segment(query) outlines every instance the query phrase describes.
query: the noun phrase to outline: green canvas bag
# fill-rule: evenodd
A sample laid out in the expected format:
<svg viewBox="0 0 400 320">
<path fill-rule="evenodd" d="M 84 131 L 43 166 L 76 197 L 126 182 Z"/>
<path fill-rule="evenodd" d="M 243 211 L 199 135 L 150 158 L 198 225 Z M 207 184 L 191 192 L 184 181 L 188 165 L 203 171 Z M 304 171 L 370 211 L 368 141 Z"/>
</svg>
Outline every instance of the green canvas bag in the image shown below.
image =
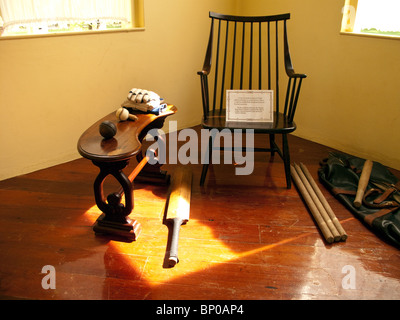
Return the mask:
<svg viewBox="0 0 400 320">
<path fill-rule="evenodd" d="M 400 180 L 395 176 L 384 166 L 374 161 L 369 182 L 360 208 L 356 208 L 353 204 L 356 194 L 360 177 L 365 160 L 354 156 L 338 153 L 330 153 L 328 158 L 322 161 L 318 174 L 320 180 L 327 189 L 355 215 L 358 219 L 362 221 L 375 233 L 396 247 L 400 248 Z"/>
</svg>

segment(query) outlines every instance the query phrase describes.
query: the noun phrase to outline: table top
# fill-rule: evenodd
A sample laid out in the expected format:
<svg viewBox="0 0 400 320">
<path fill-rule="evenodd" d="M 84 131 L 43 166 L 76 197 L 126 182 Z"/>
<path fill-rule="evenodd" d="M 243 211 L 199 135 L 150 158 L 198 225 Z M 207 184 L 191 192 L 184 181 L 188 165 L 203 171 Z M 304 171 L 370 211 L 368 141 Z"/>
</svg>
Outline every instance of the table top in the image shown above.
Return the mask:
<svg viewBox="0 0 400 320">
<path fill-rule="evenodd" d="M 116 116 L 115 112 L 108 115 L 97 121 L 82 134 L 78 142 L 78 150 L 81 156 L 82 156 L 93 161 L 108 162 L 127 160 L 138 154 L 141 149 L 141 143 L 139 140 L 139 136 L 143 130 L 157 120 L 162 120 L 166 117 L 175 114 L 178 109 L 172 105 L 168 105 L 166 111 L 159 115 L 140 113 L 135 113 L 139 120 L 134 121 L 119 121 Z M 112 139 L 104 139 L 99 132 L 99 125 L 106 120 L 113 122 L 117 128 L 117 133 Z"/>
</svg>

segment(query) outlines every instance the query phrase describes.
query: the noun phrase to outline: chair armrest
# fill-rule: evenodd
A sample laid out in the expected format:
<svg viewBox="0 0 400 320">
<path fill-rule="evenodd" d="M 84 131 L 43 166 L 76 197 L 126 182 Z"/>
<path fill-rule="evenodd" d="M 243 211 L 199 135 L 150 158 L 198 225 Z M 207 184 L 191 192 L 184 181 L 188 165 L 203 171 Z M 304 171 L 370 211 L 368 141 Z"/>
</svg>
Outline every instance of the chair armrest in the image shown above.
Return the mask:
<svg viewBox="0 0 400 320">
<path fill-rule="evenodd" d="M 308 75 L 304 74 L 294 73 L 296 72 L 292 69 L 286 69 L 286 72 L 289 78 L 306 78 L 307 76 Z"/>
<path fill-rule="evenodd" d="M 202 70 L 200 71 L 199 72 L 198 70 L 197 75 L 204 76 L 202 75 L 207 76 L 208 76 L 209 72 L 210 71 Z"/>
<path fill-rule="evenodd" d="M 287 74 L 289 78 L 298 78 L 302 79 L 308 77 L 304 74 L 299 74 L 295 73 L 292 62 L 291 55 L 289 50 L 288 37 L 287 33 L 286 22 L 285 21 L 284 30 L 284 59 L 285 69 Z"/>
</svg>

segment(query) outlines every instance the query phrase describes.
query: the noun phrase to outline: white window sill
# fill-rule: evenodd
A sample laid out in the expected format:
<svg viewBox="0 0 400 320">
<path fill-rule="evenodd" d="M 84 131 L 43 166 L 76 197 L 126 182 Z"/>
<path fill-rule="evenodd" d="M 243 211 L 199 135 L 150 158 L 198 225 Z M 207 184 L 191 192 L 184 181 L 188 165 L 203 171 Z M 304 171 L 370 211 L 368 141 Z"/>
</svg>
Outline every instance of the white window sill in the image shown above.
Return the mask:
<svg viewBox="0 0 400 320">
<path fill-rule="evenodd" d="M 20 35 L 16 35 L 0 36 L 0 41 L 3 40 L 9 40 L 28 39 L 37 38 L 54 37 L 65 36 L 88 35 L 105 34 L 110 33 L 119 33 L 130 32 L 145 31 L 145 30 L 144 26 L 143 28 L 128 28 L 122 29 L 100 30 L 87 31 L 67 32 L 60 32 L 40 34 Z"/>
<path fill-rule="evenodd" d="M 376 38 L 389 39 L 396 40 L 400 40 L 400 36 L 390 35 L 385 35 L 373 34 L 365 33 L 347 32 L 340 32 L 341 35 L 343 35 L 358 36 L 363 37 Z"/>
</svg>

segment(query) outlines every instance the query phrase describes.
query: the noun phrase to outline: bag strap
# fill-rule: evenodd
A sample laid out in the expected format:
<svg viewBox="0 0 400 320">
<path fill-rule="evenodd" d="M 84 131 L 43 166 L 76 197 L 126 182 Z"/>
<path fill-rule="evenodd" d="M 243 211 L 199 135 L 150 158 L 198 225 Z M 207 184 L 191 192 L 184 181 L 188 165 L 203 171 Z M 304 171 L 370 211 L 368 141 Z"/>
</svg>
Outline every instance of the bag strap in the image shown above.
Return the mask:
<svg viewBox="0 0 400 320">
<path fill-rule="evenodd" d="M 374 220 L 385 215 L 390 214 L 394 211 L 398 209 L 398 207 L 394 207 L 390 208 L 385 208 L 378 211 L 370 214 L 365 217 L 364 220 L 368 225 L 372 226 Z"/>
<path fill-rule="evenodd" d="M 389 185 L 380 197 L 376 198 L 374 201 L 374 203 L 378 204 L 383 202 L 384 201 L 394 193 L 400 191 L 400 181 L 395 184 Z"/>
<path fill-rule="evenodd" d="M 397 201 L 393 200 L 389 201 L 385 201 L 389 195 L 390 195 L 394 192 L 383 192 L 379 189 L 374 188 L 370 188 L 365 194 L 363 198 L 363 204 L 368 207 L 373 208 L 379 208 L 400 207 L 400 205 Z M 366 198 L 374 194 L 376 194 L 374 193 L 382 194 L 372 202 L 367 202 Z"/>
</svg>

